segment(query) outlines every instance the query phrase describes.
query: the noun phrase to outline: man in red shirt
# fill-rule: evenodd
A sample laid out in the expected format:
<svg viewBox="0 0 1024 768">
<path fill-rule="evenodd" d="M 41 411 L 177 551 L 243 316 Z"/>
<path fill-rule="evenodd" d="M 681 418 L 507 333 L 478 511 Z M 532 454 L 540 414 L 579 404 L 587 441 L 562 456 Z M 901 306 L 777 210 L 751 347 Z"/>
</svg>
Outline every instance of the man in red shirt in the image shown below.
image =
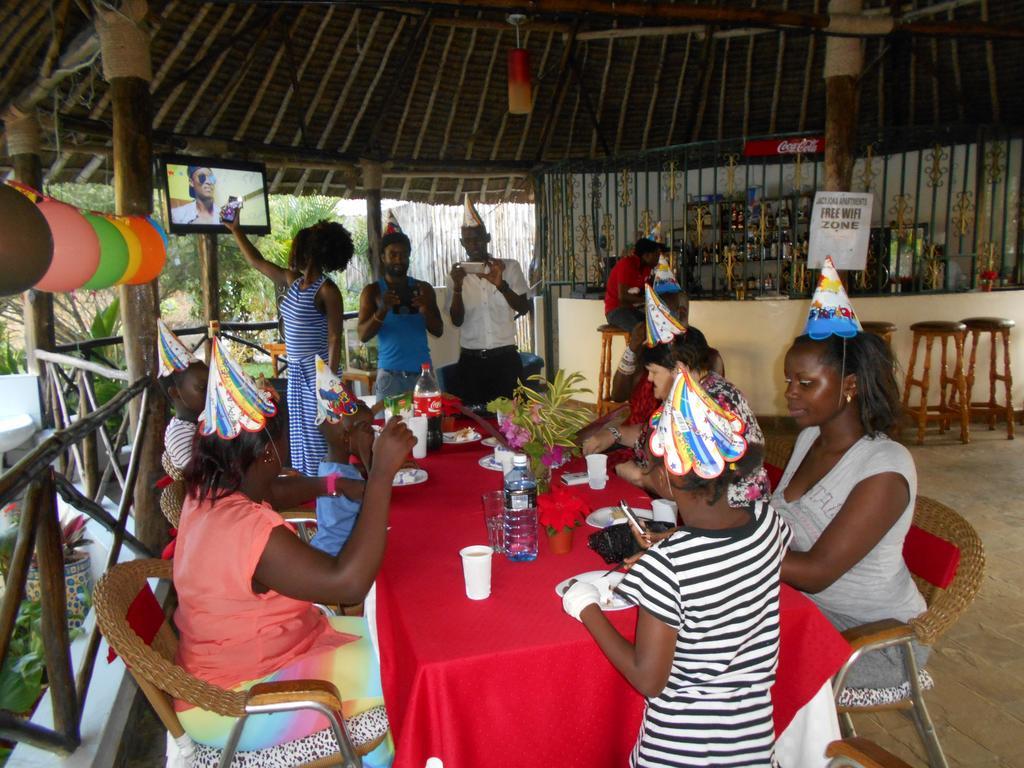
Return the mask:
<svg viewBox="0 0 1024 768">
<path fill-rule="evenodd" d="M 643 287 L 653 268 L 657 265 L 660 255 L 668 250 L 665 245 L 649 238 L 642 238 L 636 242 L 632 253 L 620 259 L 612 269 L 607 279 L 605 299 L 605 315 L 608 323 L 624 330 L 631 330 L 644 319 L 644 304 L 645 296 Z"/>
</svg>

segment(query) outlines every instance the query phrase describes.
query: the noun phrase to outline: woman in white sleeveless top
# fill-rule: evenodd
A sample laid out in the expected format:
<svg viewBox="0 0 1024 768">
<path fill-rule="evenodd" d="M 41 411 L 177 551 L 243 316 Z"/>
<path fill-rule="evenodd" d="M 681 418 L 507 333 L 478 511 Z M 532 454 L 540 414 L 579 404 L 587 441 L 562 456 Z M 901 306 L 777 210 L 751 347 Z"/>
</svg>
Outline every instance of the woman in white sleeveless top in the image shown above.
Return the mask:
<svg viewBox="0 0 1024 768">
<path fill-rule="evenodd" d="M 885 433 L 897 424 L 901 410 L 891 351 L 879 337 L 861 332 L 849 340 L 834 336 L 818 342 L 806 336 L 798 337 L 785 357 L 786 399 L 790 413 L 802 431 L 771 503 L 791 527 L 793 539 L 782 566 L 782 580 L 808 594 L 836 627 L 842 629 L 888 618 L 906 621 L 923 612 L 926 606 L 901 556 L 904 539 L 911 525 L 917 489 L 916 469 L 909 451 Z M 848 687 L 876 689 L 900 685 L 906 678 L 899 650 L 868 653 L 850 672 Z M 927 648 L 915 647 L 919 663 L 925 660 Z"/>
</svg>

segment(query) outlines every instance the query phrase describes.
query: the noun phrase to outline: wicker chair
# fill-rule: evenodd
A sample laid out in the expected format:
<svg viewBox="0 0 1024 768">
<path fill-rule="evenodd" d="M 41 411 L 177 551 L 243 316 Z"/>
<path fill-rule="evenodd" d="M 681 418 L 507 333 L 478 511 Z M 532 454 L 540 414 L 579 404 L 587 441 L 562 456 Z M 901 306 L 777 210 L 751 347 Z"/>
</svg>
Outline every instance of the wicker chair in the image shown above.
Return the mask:
<svg viewBox="0 0 1024 768">
<path fill-rule="evenodd" d="M 341 711 L 341 699 L 336 687 L 328 681 L 308 680 L 258 684 L 247 691 L 231 691 L 210 684 L 190 675 L 173 662 L 177 646 L 177 639 L 169 622 L 164 621 L 149 646 L 127 622 L 128 609 L 149 578 L 170 580 L 172 576 L 172 561 L 144 558 L 113 566 L 95 587 L 94 604 L 100 629 L 109 644 L 122 659 L 165 726 L 174 738 L 180 738 L 185 734 L 173 707 L 172 699 L 176 698 L 221 715 L 238 718 L 221 756 L 220 767 L 230 766 L 247 717 L 252 714 L 313 709 L 326 716 L 340 747 L 340 754 L 336 757 L 307 764 L 306 768 L 324 765 L 338 765 L 356 768 L 362 765 L 361 756 L 369 753 L 386 739 L 386 733 L 370 743 L 353 748 Z"/>
<path fill-rule="evenodd" d="M 901 647 L 910 685 L 910 697 L 903 700 L 874 706 L 856 707 L 837 706 L 844 736 L 856 736 L 850 714 L 895 709 L 910 709 L 916 726 L 926 748 L 931 767 L 948 766 L 923 699 L 917 664 L 911 649 L 912 639 L 924 645 L 933 645 L 956 622 L 975 596 L 982 582 L 985 560 L 982 542 L 971 525 L 954 510 L 930 498 L 917 496 L 913 522 L 915 527 L 954 546 L 955 550 L 937 570 L 953 574 L 943 588 L 916 571 L 913 562 L 907 563 L 927 605 L 925 612 L 906 623 L 893 620 L 886 620 L 852 628 L 843 633 L 854 649 L 853 654 L 834 679 L 833 684 L 837 702 L 842 692 L 844 680 L 852 664 L 865 652 L 890 647 Z M 930 561 L 929 567 L 937 565 Z"/>
<path fill-rule="evenodd" d="M 866 739 L 855 737 L 832 742 L 826 750 L 826 756 L 831 758 L 827 768 L 912 768 L 906 762 Z"/>
<path fill-rule="evenodd" d="M 162 489 L 159 502 L 161 511 L 172 527 L 178 527 L 180 515 L 185 496 L 185 485 L 181 471 L 173 465 L 168 454 L 164 452 L 161 458 L 162 467 L 172 482 Z"/>
<path fill-rule="evenodd" d="M 794 435 L 766 435 L 765 452 L 763 459 L 764 464 L 771 464 L 779 468 L 784 470 L 794 449 L 796 436 Z"/>
</svg>

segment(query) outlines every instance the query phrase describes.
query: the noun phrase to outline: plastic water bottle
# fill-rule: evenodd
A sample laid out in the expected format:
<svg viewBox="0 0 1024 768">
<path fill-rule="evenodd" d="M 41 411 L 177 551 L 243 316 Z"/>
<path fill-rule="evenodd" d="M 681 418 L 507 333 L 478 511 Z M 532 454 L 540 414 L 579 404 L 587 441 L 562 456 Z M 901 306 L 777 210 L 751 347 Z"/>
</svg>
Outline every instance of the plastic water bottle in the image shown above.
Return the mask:
<svg viewBox="0 0 1024 768">
<path fill-rule="evenodd" d="M 524 454 L 515 454 L 513 461 L 513 468 L 504 477 L 504 541 L 506 557 L 512 561 L 531 561 L 536 558 L 538 549 L 537 486 Z"/>
<path fill-rule="evenodd" d="M 441 392 L 435 376 L 429 363 L 422 363 L 420 376 L 414 388 L 414 403 L 415 415 L 422 415 L 427 417 L 427 450 L 435 450 L 440 448 L 444 442 L 441 428 L 442 412 Z"/>
</svg>

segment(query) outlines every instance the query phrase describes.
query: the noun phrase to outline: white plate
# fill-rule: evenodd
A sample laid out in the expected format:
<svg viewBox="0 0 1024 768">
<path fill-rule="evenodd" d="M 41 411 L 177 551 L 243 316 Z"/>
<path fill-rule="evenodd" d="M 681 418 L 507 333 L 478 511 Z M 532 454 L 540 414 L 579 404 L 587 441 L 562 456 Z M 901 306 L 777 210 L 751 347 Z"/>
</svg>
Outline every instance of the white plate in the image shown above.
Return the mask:
<svg viewBox="0 0 1024 768">
<path fill-rule="evenodd" d="M 502 471 L 501 463 L 497 461 L 493 454 L 488 454 L 479 459 L 478 464 L 483 468 L 494 471 Z"/>
<path fill-rule="evenodd" d="M 627 521 L 624 516 L 613 518 L 613 511 L 621 516 L 621 512 L 617 506 L 608 506 L 596 510 L 590 513 L 585 519 L 587 524 L 596 528 L 604 528 L 613 524 L 623 523 Z M 650 509 L 639 509 L 633 508 L 633 512 L 638 518 L 653 521 L 653 511 Z"/>
<path fill-rule="evenodd" d="M 481 445 L 492 448 L 498 445 L 498 440 L 494 436 L 485 438 L 481 441 Z"/>
<path fill-rule="evenodd" d="M 446 444 L 461 444 L 474 442 L 481 439 L 481 435 L 474 429 L 470 428 L 469 435 L 461 434 L 461 431 L 447 432 L 443 433 L 443 442 Z"/>
<path fill-rule="evenodd" d="M 600 578 L 605 575 L 605 571 L 592 571 L 582 573 L 564 580 L 558 583 L 555 588 L 556 593 L 560 598 L 568 588 L 570 582 L 574 579 L 578 581 L 592 582 Z M 603 611 L 614 611 L 628 609 L 634 605 L 620 595 L 613 593 L 610 604 L 600 604 Z M 614 572 L 608 575 L 608 578 L 614 580 L 612 585 L 617 585 L 619 581 L 623 578 L 624 574 L 620 572 Z"/>
<path fill-rule="evenodd" d="M 428 478 L 428 473 L 422 468 L 407 468 L 401 469 L 397 472 L 393 481 L 393 486 L 406 486 L 419 484 L 425 482 Z"/>
</svg>

